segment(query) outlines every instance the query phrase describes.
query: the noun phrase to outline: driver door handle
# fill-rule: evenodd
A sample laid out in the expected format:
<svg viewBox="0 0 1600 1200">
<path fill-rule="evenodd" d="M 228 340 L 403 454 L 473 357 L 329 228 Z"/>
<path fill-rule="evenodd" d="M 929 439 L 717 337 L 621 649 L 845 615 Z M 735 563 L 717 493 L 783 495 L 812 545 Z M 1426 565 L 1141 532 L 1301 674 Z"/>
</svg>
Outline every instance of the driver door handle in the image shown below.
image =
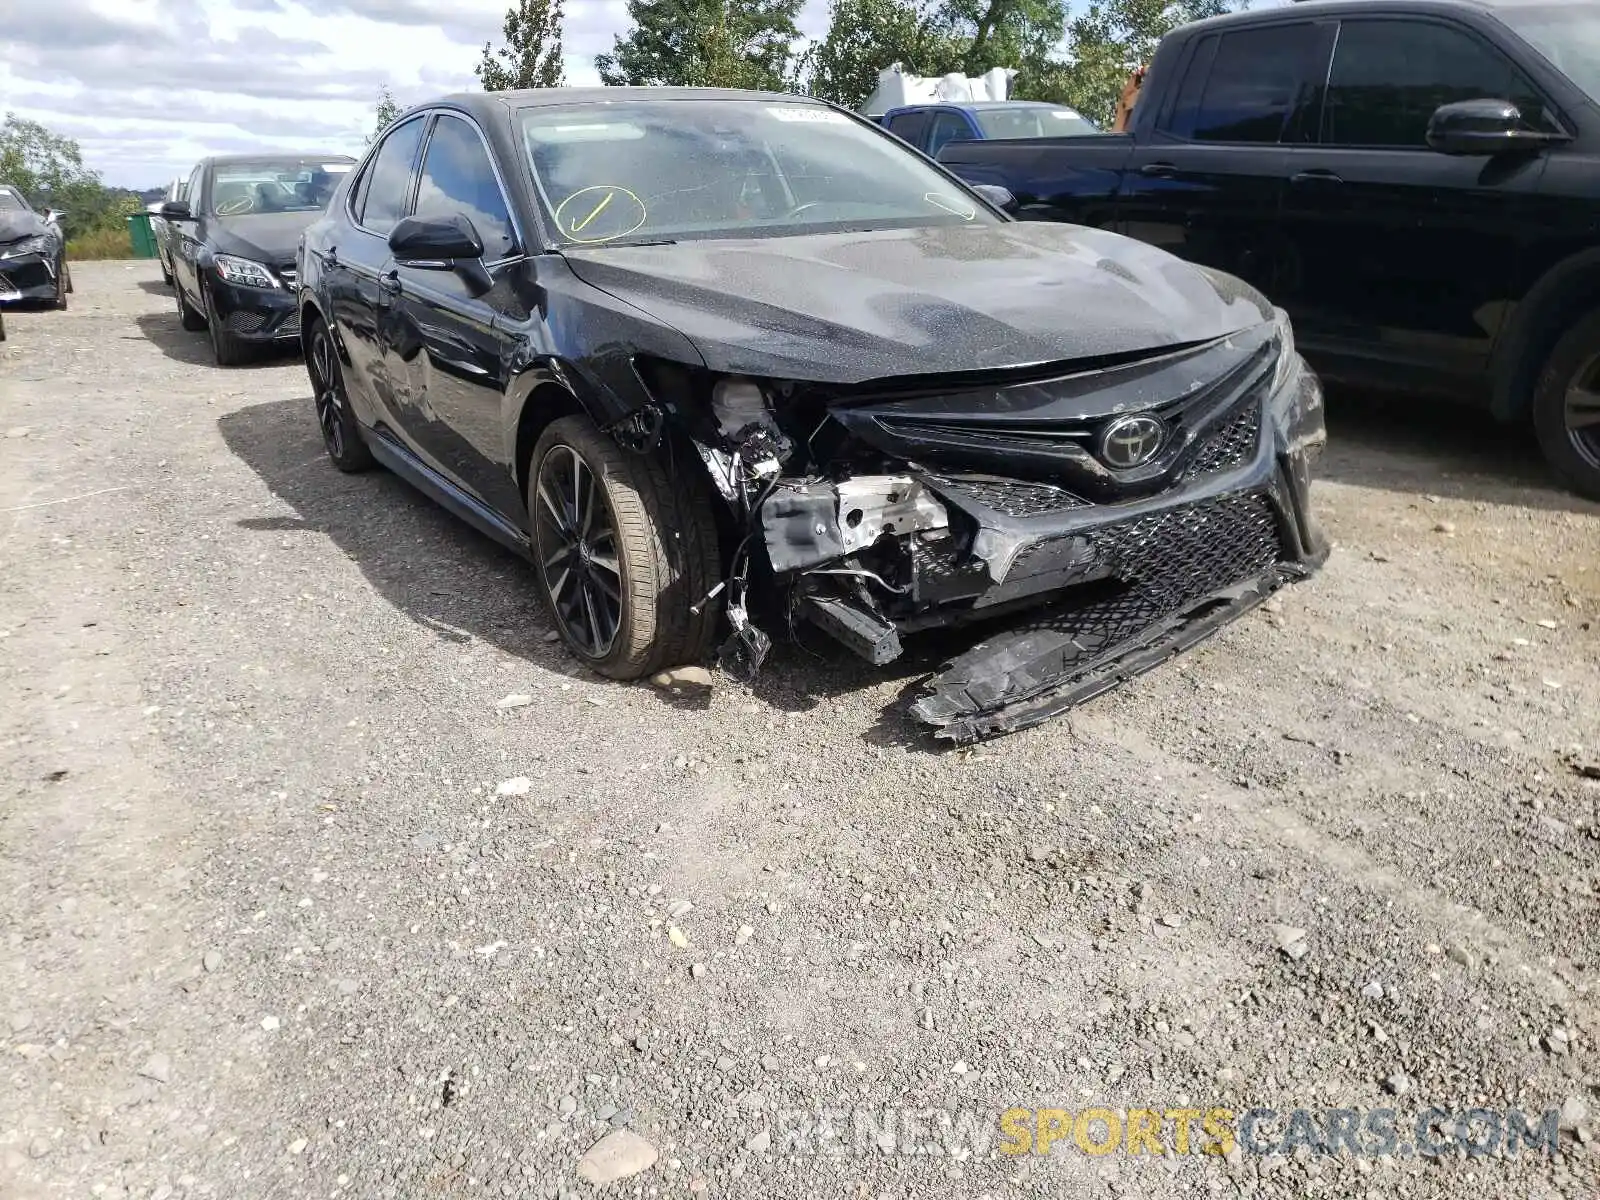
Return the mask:
<svg viewBox="0 0 1600 1200">
<path fill-rule="evenodd" d="M 401 281 L 397 270 L 392 270 L 380 276 L 378 281 L 379 301 L 381 305 L 388 306 L 398 297 L 401 291 Z"/>
<path fill-rule="evenodd" d="M 1342 178 L 1333 171 L 1324 169 L 1314 169 L 1296 173 L 1290 177 L 1290 184 L 1298 186 L 1336 186 L 1343 183 Z"/>
<path fill-rule="evenodd" d="M 1165 179 L 1172 179 L 1176 177 L 1177 171 L 1175 165 L 1169 162 L 1152 162 L 1141 165 L 1139 169 L 1140 174 L 1147 177 Z"/>
</svg>

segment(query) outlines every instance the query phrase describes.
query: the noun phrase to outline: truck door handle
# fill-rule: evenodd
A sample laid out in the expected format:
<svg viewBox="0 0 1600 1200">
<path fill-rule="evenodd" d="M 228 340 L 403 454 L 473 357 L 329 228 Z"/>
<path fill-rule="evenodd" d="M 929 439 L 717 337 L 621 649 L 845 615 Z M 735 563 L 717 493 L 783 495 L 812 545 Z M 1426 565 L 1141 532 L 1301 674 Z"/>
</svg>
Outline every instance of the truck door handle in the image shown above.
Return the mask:
<svg viewBox="0 0 1600 1200">
<path fill-rule="evenodd" d="M 1309 170 L 1294 174 L 1290 179 L 1291 185 L 1304 186 L 1312 185 L 1321 186 L 1328 186 L 1339 185 L 1343 183 L 1343 179 L 1331 170 Z"/>
<path fill-rule="evenodd" d="M 1177 174 L 1177 168 L 1171 162 L 1151 162 L 1140 166 L 1139 173 L 1144 176 L 1153 178 L 1170 179 L 1175 178 Z"/>
<path fill-rule="evenodd" d="M 397 271 L 392 270 L 380 277 L 378 283 L 380 303 L 384 305 L 391 304 L 401 291 L 401 282 Z"/>
</svg>

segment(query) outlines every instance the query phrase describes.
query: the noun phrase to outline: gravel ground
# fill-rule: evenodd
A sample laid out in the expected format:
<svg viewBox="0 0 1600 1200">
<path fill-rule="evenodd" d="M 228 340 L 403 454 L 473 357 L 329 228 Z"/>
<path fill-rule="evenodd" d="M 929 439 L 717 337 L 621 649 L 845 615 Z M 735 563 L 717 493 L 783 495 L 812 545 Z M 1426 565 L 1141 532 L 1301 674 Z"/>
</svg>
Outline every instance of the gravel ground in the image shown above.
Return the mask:
<svg viewBox="0 0 1600 1200">
<path fill-rule="evenodd" d="M 936 648 L 882 671 L 787 646 L 752 690 L 724 681 L 699 701 L 591 677 L 553 643 L 525 567 L 384 473 L 345 478 L 325 463 L 298 361 L 216 370 L 202 335 L 183 334 L 153 263 L 83 263 L 70 312 L 8 312 L 0 362 L 0 679 L 0 934 L 0 1197 L 551 1196 L 590 1192 L 578 1163 L 596 1142 L 657 1160 L 608 1192 L 652 1196 L 1587 1196 L 1600 1187 L 1600 780 L 1600 598 L 1600 510 L 1550 487 L 1528 442 L 1462 413 L 1338 396 L 1316 500 L 1337 547 L 1326 569 L 1179 662 L 1047 726 L 968 751 L 937 751 L 898 714 Z M 1559 1153 L 1394 1155 L 1084 1153 L 1069 1137 L 1047 1155 L 1005 1154 L 998 1118 L 1007 1109 L 1395 1108 L 1403 1133 L 1422 1109 L 1564 1107 Z"/>
</svg>

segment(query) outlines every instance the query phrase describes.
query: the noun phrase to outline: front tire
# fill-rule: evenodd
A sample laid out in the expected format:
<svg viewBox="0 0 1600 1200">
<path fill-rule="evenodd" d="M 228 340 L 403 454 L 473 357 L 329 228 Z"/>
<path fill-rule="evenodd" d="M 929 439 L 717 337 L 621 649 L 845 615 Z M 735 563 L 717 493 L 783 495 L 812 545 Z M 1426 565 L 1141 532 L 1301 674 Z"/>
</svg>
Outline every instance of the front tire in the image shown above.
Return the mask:
<svg viewBox="0 0 1600 1200">
<path fill-rule="evenodd" d="M 568 416 L 553 422 L 537 441 L 528 473 L 528 502 L 535 569 L 544 599 L 566 644 L 588 667 L 612 679 L 629 680 L 706 657 L 715 630 L 719 606 L 710 601 L 694 612 L 721 578 L 715 522 L 707 493 L 698 478 L 671 478 L 655 456 L 626 452 L 584 416 Z"/>
<path fill-rule="evenodd" d="M 70 277 L 67 272 L 64 256 L 57 262 L 56 293 L 54 300 L 54 307 L 58 310 L 66 310 L 68 306 L 68 296 L 71 291 Z"/>
<path fill-rule="evenodd" d="M 206 324 L 216 363 L 220 367 L 230 367 L 238 365 L 245 360 L 247 348 L 243 342 L 224 328 L 223 318 L 216 312 L 210 290 L 202 284 L 202 299 Z"/>
<path fill-rule="evenodd" d="M 200 313 L 188 302 L 181 285 L 174 281 L 174 287 L 175 297 L 181 328 L 189 332 L 197 332 L 205 328 L 206 324 L 204 316 Z"/>
<path fill-rule="evenodd" d="M 321 320 L 313 317 L 307 346 L 306 363 L 313 390 L 314 405 L 326 452 L 336 468 L 345 473 L 358 473 L 374 467 L 376 461 L 365 441 L 348 399 L 336 348 L 329 327 Z"/>
<path fill-rule="evenodd" d="M 1589 499 L 1600 500 L 1600 309 L 1577 320 L 1557 342 L 1540 373 L 1533 397 L 1533 422 L 1545 458 L 1570 488 Z"/>
</svg>

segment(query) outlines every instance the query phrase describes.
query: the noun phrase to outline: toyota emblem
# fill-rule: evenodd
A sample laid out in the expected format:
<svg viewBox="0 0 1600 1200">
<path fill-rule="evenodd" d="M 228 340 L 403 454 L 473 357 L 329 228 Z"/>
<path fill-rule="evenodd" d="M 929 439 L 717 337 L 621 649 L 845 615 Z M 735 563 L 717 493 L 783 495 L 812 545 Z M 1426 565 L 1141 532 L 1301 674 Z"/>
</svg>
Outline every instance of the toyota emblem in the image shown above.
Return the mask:
<svg viewBox="0 0 1600 1200">
<path fill-rule="evenodd" d="M 1120 469 L 1136 468 L 1153 460 L 1164 446 L 1167 434 L 1166 426 L 1160 418 L 1146 414 L 1122 416 L 1109 424 L 1102 433 L 1100 440 L 1100 458 L 1109 466 Z"/>
</svg>

